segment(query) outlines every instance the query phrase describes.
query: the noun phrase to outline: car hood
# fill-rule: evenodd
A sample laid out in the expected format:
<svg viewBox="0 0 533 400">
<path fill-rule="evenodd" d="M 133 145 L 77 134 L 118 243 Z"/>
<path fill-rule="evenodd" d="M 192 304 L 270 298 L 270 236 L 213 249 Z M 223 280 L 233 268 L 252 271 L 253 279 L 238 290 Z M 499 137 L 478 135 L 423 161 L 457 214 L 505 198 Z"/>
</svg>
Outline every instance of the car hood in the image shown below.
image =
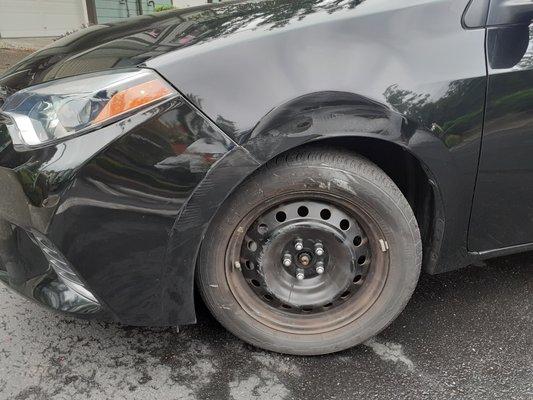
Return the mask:
<svg viewBox="0 0 533 400">
<path fill-rule="evenodd" d="M 221 5 L 210 5 L 180 10 L 176 10 L 137 17 L 116 23 L 96 25 L 74 32 L 56 41 L 26 58 L 0 76 L 0 101 L 13 92 L 32 85 L 60 78 L 104 70 L 137 66 L 154 57 L 215 37 L 221 26 L 251 9 L 243 0 Z"/>
<path fill-rule="evenodd" d="M 257 28 L 266 25 L 283 27 L 284 21 L 299 14 L 308 15 L 324 8 L 322 0 L 297 0 L 293 1 L 279 0 L 238 0 L 228 2 L 184 9 L 180 9 L 132 18 L 116 23 L 94 25 L 67 35 L 39 51 L 29 56 L 0 76 L 0 102 L 12 93 L 26 87 L 55 79 L 103 70 L 138 66 L 160 55 L 243 31 Z M 347 0 L 329 0 L 329 8 Z M 349 0 L 355 4 L 364 0 Z"/>
<path fill-rule="evenodd" d="M 339 9 L 354 8 L 365 0 L 236 0 L 222 3 L 169 11 L 127 19 L 117 23 L 95 25 L 72 33 L 56 41 L 49 46 L 29 56 L 0 76 L 0 108 L 3 101 L 10 93 L 32 85 L 60 78 L 110 69 L 138 66 L 161 55 L 208 41 L 213 41 L 238 32 L 265 27 L 271 29 L 285 27 L 289 20 L 294 18 L 301 20 L 317 12 L 331 13 Z"/>
</svg>

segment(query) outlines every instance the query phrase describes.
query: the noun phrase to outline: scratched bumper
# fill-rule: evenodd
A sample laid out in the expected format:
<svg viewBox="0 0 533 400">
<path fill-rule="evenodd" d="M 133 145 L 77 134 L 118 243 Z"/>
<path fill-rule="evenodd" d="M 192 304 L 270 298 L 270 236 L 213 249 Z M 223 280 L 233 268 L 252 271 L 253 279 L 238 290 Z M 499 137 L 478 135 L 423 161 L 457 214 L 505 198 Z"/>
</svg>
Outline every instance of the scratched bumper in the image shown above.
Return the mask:
<svg viewBox="0 0 533 400">
<path fill-rule="evenodd" d="M 17 173 L 12 170 L 0 167 L 0 187 L 2 191 L 0 198 L 0 281 L 16 292 L 54 310 L 83 317 L 96 316 L 103 318 L 106 314 L 101 304 L 86 286 L 70 264 L 48 238 L 41 233 L 53 214 L 54 208 L 37 208 L 29 202 L 21 186 Z"/>
</svg>

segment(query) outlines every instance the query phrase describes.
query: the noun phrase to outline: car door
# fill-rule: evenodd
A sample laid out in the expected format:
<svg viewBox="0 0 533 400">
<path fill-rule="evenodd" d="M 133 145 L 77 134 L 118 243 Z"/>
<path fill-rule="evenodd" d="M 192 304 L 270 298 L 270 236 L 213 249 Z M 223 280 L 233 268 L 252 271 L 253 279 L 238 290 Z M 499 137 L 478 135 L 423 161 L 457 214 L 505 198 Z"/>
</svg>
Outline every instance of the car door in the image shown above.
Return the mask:
<svg viewBox="0 0 533 400">
<path fill-rule="evenodd" d="M 469 236 L 469 250 L 482 252 L 514 246 L 527 244 L 533 242 L 533 23 L 533 0 L 492 0 L 488 14 L 486 43 L 488 74 L 487 100 L 478 178 L 475 192 Z"/>
</svg>

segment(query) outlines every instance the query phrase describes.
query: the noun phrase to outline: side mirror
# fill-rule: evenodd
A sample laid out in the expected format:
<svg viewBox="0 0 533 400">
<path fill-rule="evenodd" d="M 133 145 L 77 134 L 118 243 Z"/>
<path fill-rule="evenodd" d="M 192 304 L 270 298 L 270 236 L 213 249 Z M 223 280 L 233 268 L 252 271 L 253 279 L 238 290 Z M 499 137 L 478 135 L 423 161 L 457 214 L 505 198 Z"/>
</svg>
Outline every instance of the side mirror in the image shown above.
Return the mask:
<svg viewBox="0 0 533 400">
<path fill-rule="evenodd" d="M 533 0 L 492 0 L 488 17 L 488 26 L 514 24 L 530 24 L 533 19 Z"/>
<path fill-rule="evenodd" d="M 489 29 L 487 35 L 487 47 L 488 59 L 491 69 L 508 69 L 514 67 L 523 60 L 529 45 L 529 26 L 526 24 L 519 24 L 496 28 Z"/>
</svg>

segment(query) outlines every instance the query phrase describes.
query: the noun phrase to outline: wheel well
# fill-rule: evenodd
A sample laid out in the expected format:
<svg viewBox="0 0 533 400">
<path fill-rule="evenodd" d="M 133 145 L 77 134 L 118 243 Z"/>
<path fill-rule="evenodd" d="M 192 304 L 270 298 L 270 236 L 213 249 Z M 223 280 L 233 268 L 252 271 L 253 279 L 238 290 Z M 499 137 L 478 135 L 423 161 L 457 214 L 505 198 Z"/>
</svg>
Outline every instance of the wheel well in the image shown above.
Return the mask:
<svg viewBox="0 0 533 400">
<path fill-rule="evenodd" d="M 430 269 L 430 263 L 435 261 L 438 254 L 440 239 L 435 233 L 435 224 L 439 209 L 437 202 L 436 188 L 427 174 L 419 160 L 408 151 L 399 145 L 378 139 L 368 138 L 351 138 L 341 138 L 325 139 L 320 141 L 321 145 L 325 145 L 351 151 L 365 157 L 373 162 L 378 166 L 394 181 L 408 201 L 415 215 L 420 231 L 424 249 L 424 257 L 423 268 L 426 270 Z"/>
</svg>

